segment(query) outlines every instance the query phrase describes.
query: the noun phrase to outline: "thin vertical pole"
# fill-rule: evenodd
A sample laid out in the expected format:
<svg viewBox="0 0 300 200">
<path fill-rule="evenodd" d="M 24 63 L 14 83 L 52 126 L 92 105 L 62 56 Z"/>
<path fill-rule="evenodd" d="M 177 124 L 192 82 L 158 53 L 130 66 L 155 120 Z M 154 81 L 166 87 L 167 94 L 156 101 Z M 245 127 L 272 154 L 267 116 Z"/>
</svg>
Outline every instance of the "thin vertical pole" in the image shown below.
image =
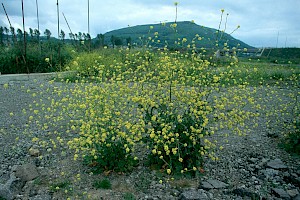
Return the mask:
<svg viewBox="0 0 300 200">
<path fill-rule="evenodd" d="M 58 0 L 57 1 L 57 12 L 58 26 L 58 40 L 60 38 L 60 34 L 59 19 L 59 5 Z M 60 65 L 60 72 L 61 70 L 61 54 L 60 49 L 61 51 L 60 46 L 60 41 L 58 44 L 58 54 Z"/>
<path fill-rule="evenodd" d="M 89 0 L 88 1 L 88 31 L 89 37 L 90 35 L 89 42 L 89 53 L 91 50 L 91 39 L 90 38 L 91 38 L 90 31 L 90 15 L 89 17 L 90 13 L 90 9 Z"/>
<path fill-rule="evenodd" d="M 24 39 L 24 56 L 26 61 L 26 37 L 25 24 L 24 9 L 24 5 L 23 0 L 21 0 L 22 4 L 22 14 L 23 22 L 22 20 L 23 24 L 23 31 L 24 35 L 23 33 Z"/>
<path fill-rule="evenodd" d="M 10 25 L 10 29 L 12 26 L 10 20 L 5 8 L 4 4 L 2 2 L 2 6 L 3 8 L 7 18 Z M 16 41 L 17 40 L 16 37 L 15 33 L 12 33 L 13 35 L 14 40 Z"/>
<path fill-rule="evenodd" d="M 57 12 L 58 26 L 58 39 L 60 37 L 59 34 L 60 30 L 59 23 L 59 5 L 58 0 L 57 1 Z"/>
<path fill-rule="evenodd" d="M 38 27 L 38 32 L 40 27 L 39 26 L 39 13 L 38 4 L 38 0 L 36 0 L 36 7 L 37 19 Z"/>
<path fill-rule="evenodd" d="M 89 13 L 90 11 L 89 0 L 88 1 L 88 32 L 90 35 L 90 20 Z"/>
<path fill-rule="evenodd" d="M 7 18 L 10 25 L 10 27 L 12 27 L 11 23 L 5 8 L 4 4 L 2 2 L 2 6 L 6 15 Z"/>
<path fill-rule="evenodd" d="M 36 0 L 36 8 L 37 18 L 38 28 L 38 32 L 40 32 L 39 19 L 39 13 L 38 4 L 38 0 Z M 38 34 L 38 40 L 40 52 L 40 56 L 41 54 L 41 47 L 40 38 Z"/>
<path fill-rule="evenodd" d="M 66 18 L 64 14 L 65 13 L 62 13 L 65 20 L 69 29 L 71 34 L 73 35 L 72 31 Z"/>
</svg>

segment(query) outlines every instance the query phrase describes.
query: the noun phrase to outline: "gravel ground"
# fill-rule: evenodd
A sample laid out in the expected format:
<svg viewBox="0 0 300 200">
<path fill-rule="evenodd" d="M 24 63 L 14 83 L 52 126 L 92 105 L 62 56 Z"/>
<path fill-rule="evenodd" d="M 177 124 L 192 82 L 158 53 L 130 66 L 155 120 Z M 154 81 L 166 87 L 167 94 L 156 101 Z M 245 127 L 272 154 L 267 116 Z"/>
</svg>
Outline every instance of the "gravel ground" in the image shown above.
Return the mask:
<svg viewBox="0 0 300 200">
<path fill-rule="evenodd" d="M 31 94 L 25 92 L 28 88 L 36 92 L 42 89 L 38 86 L 41 82 L 47 86 L 47 82 L 23 81 L 19 82 L 10 82 L 7 90 L 0 84 L 0 196 L 2 186 L 7 183 L 15 166 L 33 162 L 39 173 L 39 177 L 26 183 L 17 193 L 14 199 L 29 199 L 33 200 L 42 199 L 85 199 L 89 196 L 92 199 L 132 199 L 129 195 L 134 195 L 136 199 L 294 199 L 300 199 L 300 161 L 299 157 L 294 157 L 278 147 L 278 140 L 275 136 L 280 136 L 285 130 L 282 125 L 275 126 L 278 119 L 285 123 L 292 121 L 294 116 L 290 115 L 280 116 L 274 116 L 271 121 L 276 129 L 267 128 L 265 124 L 267 118 L 263 115 L 259 116 L 257 128 L 251 121 L 246 124 L 252 128 L 247 137 L 241 137 L 233 135 L 228 137 L 229 142 L 226 142 L 216 135 L 224 149 L 216 152 L 220 159 L 216 161 L 206 160 L 205 171 L 202 176 L 192 179 L 178 179 L 171 183 L 158 183 L 159 175 L 143 166 L 140 166 L 130 174 L 126 174 L 94 175 L 87 173 L 87 168 L 80 163 L 73 161 L 68 154 L 61 154 L 61 152 L 49 152 L 36 146 L 43 160 L 31 155 L 29 150 L 33 145 L 25 130 L 24 126 L 27 122 L 28 116 L 22 114 L 22 109 L 27 107 L 35 101 Z M 285 88 L 274 88 L 273 98 L 269 98 L 264 110 L 268 110 L 279 104 L 279 98 L 282 104 L 288 104 L 292 101 L 287 94 L 292 91 L 286 86 Z M 112 183 L 112 189 L 95 189 L 92 185 L 95 180 L 100 180 L 107 177 Z M 258 92 L 259 96 L 266 97 L 271 88 L 261 88 Z M 40 130 L 35 130 L 33 126 L 29 128 L 34 132 L 40 135 Z M 286 113 L 291 113 L 291 105 Z M 50 189 L 59 185 L 60 189 Z M 63 83 L 55 83 L 54 86 L 59 86 Z"/>
</svg>

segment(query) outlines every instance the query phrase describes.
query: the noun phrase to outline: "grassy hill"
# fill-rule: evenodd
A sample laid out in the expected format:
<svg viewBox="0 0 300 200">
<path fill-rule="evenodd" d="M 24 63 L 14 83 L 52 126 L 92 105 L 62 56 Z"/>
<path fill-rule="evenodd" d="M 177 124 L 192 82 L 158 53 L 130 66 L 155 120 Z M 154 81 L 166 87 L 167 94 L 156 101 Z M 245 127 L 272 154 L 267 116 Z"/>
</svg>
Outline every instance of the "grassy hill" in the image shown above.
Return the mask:
<svg viewBox="0 0 300 200">
<path fill-rule="evenodd" d="M 215 46 L 216 42 L 217 31 L 218 30 L 198 25 L 192 22 L 185 21 L 183 22 L 177 22 L 177 27 L 173 28 L 171 27 L 173 23 L 157 24 L 137 25 L 139 26 L 128 27 L 112 31 L 105 33 L 105 44 L 111 44 L 111 37 L 113 36 L 118 38 L 122 40 L 123 44 L 126 44 L 126 38 L 131 38 L 132 44 L 136 43 L 138 45 L 142 44 L 147 42 L 149 37 L 154 38 L 154 33 L 158 32 L 157 38 L 154 40 L 161 40 L 160 44 L 150 42 L 151 45 L 159 47 L 164 46 L 165 42 L 167 43 L 169 47 L 174 47 L 174 42 L 179 39 L 186 38 L 187 40 L 186 45 L 190 43 L 195 38 L 196 33 L 203 39 L 199 40 L 196 40 L 195 43 L 198 48 L 204 47 L 207 48 L 211 48 Z M 234 38 L 230 34 L 224 33 L 221 40 L 217 43 L 221 47 L 223 47 L 224 43 L 227 43 L 229 47 L 237 47 L 240 43 L 239 48 L 254 48 L 239 40 Z M 222 33 L 220 32 L 218 37 L 219 39 Z M 149 27 L 153 27 L 152 29 Z"/>
</svg>

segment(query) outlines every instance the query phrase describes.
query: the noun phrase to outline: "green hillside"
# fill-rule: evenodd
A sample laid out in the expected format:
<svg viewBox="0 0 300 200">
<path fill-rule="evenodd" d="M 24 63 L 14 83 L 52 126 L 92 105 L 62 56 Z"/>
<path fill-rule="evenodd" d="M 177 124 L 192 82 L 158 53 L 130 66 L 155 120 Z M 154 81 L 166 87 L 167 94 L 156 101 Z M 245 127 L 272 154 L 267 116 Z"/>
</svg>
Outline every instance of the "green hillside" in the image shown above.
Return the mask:
<svg viewBox="0 0 300 200">
<path fill-rule="evenodd" d="M 177 22 L 177 27 L 175 28 L 171 27 L 173 23 L 157 24 L 137 25 L 139 26 L 128 27 L 112 31 L 105 33 L 105 44 L 111 44 L 111 38 L 112 36 L 121 40 L 123 44 L 127 44 L 126 39 L 131 38 L 131 43 L 139 45 L 147 43 L 149 37 L 154 38 L 155 32 L 158 32 L 157 39 L 156 37 L 155 41 L 160 40 L 160 43 L 153 42 L 149 41 L 152 46 L 163 47 L 166 41 L 169 47 L 175 47 L 174 42 L 179 39 L 186 38 L 187 40 L 186 45 L 190 43 L 194 38 L 197 33 L 201 38 L 201 40 L 194 40 L 197 48 L 205 47 L 203 48 L 211 48 L 215 46 L 217 34 L 216 35 L 217 30 L 210 28 L 198 25 L 192 22 L 185 21 L 183 22 Z M 227 43 L 229 47 L 238 47 L 238 43 L 240 48 L 254 48 L 241 41 L 234 38 L 230 35 L 226 33 L 222 34 L 221 31 L 218 35 L 218 39 L 222 35 L 221 39 L 218 43 L 219 47 L 223 47 L 224 43 Z M 153 27 L 152 29 L 149 27 Z"/>
</svg>

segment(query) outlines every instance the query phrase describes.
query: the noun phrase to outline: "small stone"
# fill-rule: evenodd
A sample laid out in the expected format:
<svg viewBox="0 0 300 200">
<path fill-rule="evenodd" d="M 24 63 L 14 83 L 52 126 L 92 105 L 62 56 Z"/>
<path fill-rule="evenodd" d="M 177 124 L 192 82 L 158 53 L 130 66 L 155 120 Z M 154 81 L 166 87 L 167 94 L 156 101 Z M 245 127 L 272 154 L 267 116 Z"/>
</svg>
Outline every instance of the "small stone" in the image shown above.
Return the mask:
<svg viewBox="0 0 300 200">
<path fill-rule="evenodd" d="M 250 157 L 249 162 L 254 164 L 255 163 L 259 160 L 256 158 L 251 158 Z"/>
<path fill-rule="evenodd" d="M 214 189 L 214 187 L 209 183 L 205 181 L 204 181 L 202 182 L 201 183 L 200 188 L 208 190 L 210 189 Z"/>
<path fill-rule="evenodd" d="M 207 180 L 208 183 L 212 185 L 215 189 L 225 188 L 229 185 L 228 184 L 221 182 L 221 181 L 209 179 L 210 180 Z"/>
<path fill-rule="evenodd" d="M 280 159 L 274 159 L 276 160 L 272 160 L 267 163 L 267 166 L 274 169 L 285 169 L 288 167 L 285 165 L 284 164 Z"/>
<path fill-rule="evenodd" d="M 252 198 L 259 199 L 259 195 L 255 193 L 250 192 L 247 190 L 243 188 L 236 188 L 238 189 L 234 189 L 232 192 L 232 193 L 237 195 L 241 197 L 243 197 L 247 196 Z"/>
<path fill-rule="evenodd" d="M 269 161 L 265 158 L 264 157 L 258 165 L 259 168 L 264 167 L 262 166 L 266 166 L 264 165 Z"/>
<path fill-rule="evenodd" d="M 18 166 L 15 173 L 16 176 L 27 182 L 28 181 L 29 181 L 33 180 L 39 176 L 39 174 L 37 170 L 37 167 L 35 165 L 31 164 L 23 164 L 25 165 Z"/>
<path fill-rule="evenodd" d="M 264 176 L 268 178 L 273 177 L 279 174 L 279 171 L 277 170 L 275 170 L 271 168 L 268 168 L 264 170 L 261 170 L 262 174 L 266 175 Z"/>
<path fill-rule="evenodd" d="M 27 151 L 29 151 L 29 155 L 34 156 L 32 157 L 37 157 L 41 154 L 40 153 L 39 149 L 32 147 Z"/>
<path fill-rule="evenodd" d="M 273 188 L 271 189 L 275 196 L 283 199 L 290 199 L 290 197 L 288 193 L 284 190 L 280 188 Z"/>
<path fill-rule="evenodd" d="M 299 195 L 299 193 L 297 189 L 292 189 L 294 190 L 287 190 L 287 193 L 292 197 L 297 197 L 295 196 Z"/>
</svg>

